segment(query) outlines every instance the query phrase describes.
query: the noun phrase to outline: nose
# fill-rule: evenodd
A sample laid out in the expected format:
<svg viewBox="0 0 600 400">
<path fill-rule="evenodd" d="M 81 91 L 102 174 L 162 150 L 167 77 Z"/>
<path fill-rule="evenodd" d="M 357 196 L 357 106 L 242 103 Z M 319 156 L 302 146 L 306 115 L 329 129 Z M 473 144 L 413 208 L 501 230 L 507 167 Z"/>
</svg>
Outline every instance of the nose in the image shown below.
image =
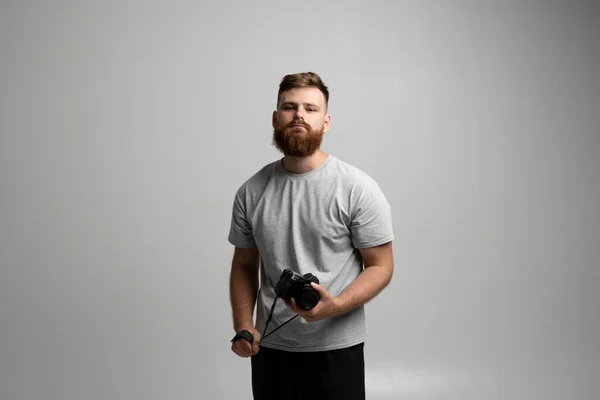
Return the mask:
<svg viewBox="0 0 600 400">
<path fill-rule="evenodd" d="M 305 119 L 304 118 L 305 113 L 303 108 L 301 107 L 297 107 L 294 114 L 295 118 L 301 119 Z"/>
</svg>

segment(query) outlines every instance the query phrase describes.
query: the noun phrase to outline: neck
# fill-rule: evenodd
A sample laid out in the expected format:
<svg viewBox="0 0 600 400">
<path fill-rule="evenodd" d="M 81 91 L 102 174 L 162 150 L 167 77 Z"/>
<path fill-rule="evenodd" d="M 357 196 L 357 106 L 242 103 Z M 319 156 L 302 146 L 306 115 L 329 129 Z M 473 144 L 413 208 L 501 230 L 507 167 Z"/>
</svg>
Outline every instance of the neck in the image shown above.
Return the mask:
<svg viewBox="0 0 600 400">
<path fill-rule="evenodd" d="M 315 153 L 310 156 L 304 157 L 299 157 L 295 156 L 285 155 L 282 161 L 282 165 L 285 171 L 295 174 L 300 174 L 307 173 L 317 168 L 324 162 L 328 155 L 328 154 L 320 149 L 318 149 Z"/>
</svg>

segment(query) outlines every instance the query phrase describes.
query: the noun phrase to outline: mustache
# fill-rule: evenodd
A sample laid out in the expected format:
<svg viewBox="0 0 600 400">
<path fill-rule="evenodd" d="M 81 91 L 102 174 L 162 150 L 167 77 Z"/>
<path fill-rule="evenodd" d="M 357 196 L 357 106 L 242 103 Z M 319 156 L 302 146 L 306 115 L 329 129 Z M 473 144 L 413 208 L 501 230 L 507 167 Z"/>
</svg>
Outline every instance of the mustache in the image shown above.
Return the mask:
<svg viewBox="0 0 600 400">
<path fill-rule="evenodd" d="M 301 120 L 293 120 L 284 127 L 286 128 L 290 128 L 296 125 L 300 125 L 304 127 L 305 129 L 309 130 L 310 126 L 309 124 Z"/>
</svg>

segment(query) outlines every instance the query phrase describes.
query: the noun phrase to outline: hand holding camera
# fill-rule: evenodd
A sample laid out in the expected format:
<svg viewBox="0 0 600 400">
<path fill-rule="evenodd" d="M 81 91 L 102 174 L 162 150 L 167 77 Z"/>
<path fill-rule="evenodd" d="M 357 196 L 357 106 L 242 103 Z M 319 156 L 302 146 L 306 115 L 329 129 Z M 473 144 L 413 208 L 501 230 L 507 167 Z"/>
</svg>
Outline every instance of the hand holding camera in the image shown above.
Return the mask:
<svg viewBox="0 0 600 400">
<path fill-rule="evenodd" d="M 282 298 L 287 304 L 299 302 L 302 308 L 308 310 L 314 308 L 319 301 L 320 297 L 319 293 L 312 287 L 311 282 L 318 283 L 318 278 L 311 274 L 300 275 L 289 269 L 285 269 L 280 276 L 280 278 L 275 288 L 276 297 L 273 303 L 261 337 L 265 338 L 284 326 L 298 316 L 298 314 L 293 317 L 267 334 L 266 333 L 269 324 L 272 318 L 276 303 L 278 298 Z"/>
<path fill-rule="evenodd" d="M 310 273 L 303 275 L 298 274 L 290 269 L 286 269 L 282 273 L 279 281 L 275 288 L 275 292 L 277 296 L 283 299 L 288 303 L 290 303 L 292 298 L 294 299 L 297 306 L 304 310 L 310 310 L 316 306 L 320 299 L 320 295 L 317 290 L 311 286 L 311 282 L 319 284 L 318 278 Z"/>
<path fill-rule="evenodd" d="M 303 302 L 310 301 L 312 295 L 304 295 L 299 302 L 293 295 L 290 300 L 286 300 L 286 303 L 291 310 L 306 321 L 310 323 L 342 314 L 342 307 L 338 299 L 334 297 L 326 290 L 316 282 L 311 284 L 311 289 L 314 290 L 319 298 L 318 302 L 312 307 L 308 308 L 303 305 Z"/>
</svg>

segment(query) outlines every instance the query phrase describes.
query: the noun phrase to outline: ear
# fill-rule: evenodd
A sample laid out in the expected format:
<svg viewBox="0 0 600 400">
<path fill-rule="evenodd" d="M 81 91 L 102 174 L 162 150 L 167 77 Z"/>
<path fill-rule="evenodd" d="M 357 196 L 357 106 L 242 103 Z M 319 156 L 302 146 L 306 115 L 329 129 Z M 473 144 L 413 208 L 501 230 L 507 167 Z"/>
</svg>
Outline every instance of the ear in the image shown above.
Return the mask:
<svg viewBox="0 0 600 400">
<path fill-rule="evenodd" d="M 327 114 L 324 121 L 324 126 L 323 133 L 327 132 L 329 129 L 331 125 L 331 116 L 328 114 Z"/>
<path fill-rule="evenodd" d="M 276 128 L 277 124 L 277 111 L 273 111 L 272 118 L 272 124 L 273 128 Z"/>
</svg>

